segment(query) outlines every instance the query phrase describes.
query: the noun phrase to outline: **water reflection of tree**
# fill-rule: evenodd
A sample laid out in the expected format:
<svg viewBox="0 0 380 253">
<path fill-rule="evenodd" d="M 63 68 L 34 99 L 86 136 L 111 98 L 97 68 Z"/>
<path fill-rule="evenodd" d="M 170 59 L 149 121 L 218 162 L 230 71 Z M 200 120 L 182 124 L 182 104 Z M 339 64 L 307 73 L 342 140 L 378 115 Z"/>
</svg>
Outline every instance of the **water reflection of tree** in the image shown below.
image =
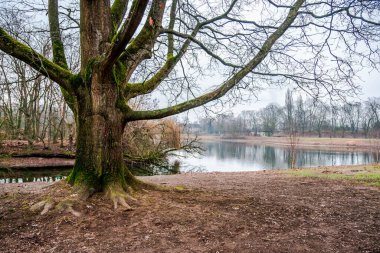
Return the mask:
<svg viewBox="0 0 380 253">
<path fill-rule="evenodd" d="M 265 146 L 264 149 L 264 153 L 263 157 L 265 162 L 266 163 L 272 166 L 270 167 L 273 168 L 274 168 L 276 163 L 276 156 L 274 148 L 269 146 Z"/>
<path fill-rule="evenodd" d="M 373 162 L 377 164 L 380 162 L 380 124 L 378 121 L 374 128 L 371 132 L 370 134 L 371 140 L 371 149 L 373 158 Z"/>
<path fill-rule="evenodd" d="M 224 160 L 234 158 L 242 159 L 244 160 L 248 158 L 247 155 L 247 149 L 249 149 L 246 144 L 238 143 L 231 143 L 224 142 L 220 143 L 211 143 L 206 145 L 207 149 L 206 150 L 207 155 L 210 156 L 215 157 L 220 160 Z"/>
<path fill-rule="evenodd" d="M 242 143 L 234 143 L 224 142 L 222 143 L 210 143 L 206 144 L 206 157 L 212 157 L 227 162 L 232 159 L 236 162 L 240 163 L 246 167 L 249 166 L 260 169 L 283 168 L 291 168 L 289 161 L 290 149 L 258 145 L 253 145 Z M 339 152 L 335 151 L 317 150 L 297 150 L 296 158 L 296 167 L 308 167 L 325 166 L 346 165 L 371 163 L 373 158 L 371 153 L 348 151 Z"/>
<path fill-rule="evenodd" d="M 284 151 L 286 152 L 283 152 L 284 159 L 287 163 L 288 168 L 290 168 L 292 169 L 298 166 L 297 160 L 299 159 L 298 154 L 299 153 L 298 150 L 290 148 L 289 148 Z"/>
</svg>

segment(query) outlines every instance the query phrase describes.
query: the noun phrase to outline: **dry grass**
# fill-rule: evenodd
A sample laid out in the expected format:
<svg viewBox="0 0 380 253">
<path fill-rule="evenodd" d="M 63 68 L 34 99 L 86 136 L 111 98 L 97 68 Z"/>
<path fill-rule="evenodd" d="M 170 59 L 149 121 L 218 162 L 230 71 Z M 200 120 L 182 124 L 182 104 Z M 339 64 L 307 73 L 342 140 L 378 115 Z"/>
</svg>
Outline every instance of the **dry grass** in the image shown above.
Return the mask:
<svg viewBox="0 0 380 253">
<path fill-rule="evenodd" d="M 345 166 L 340 166 L 317 168 L 311 168 L 291 170 L 287 170 L 283 172 L 289 175 L 298 177 L 317 178 L 333 180 L 337 180 L 344 181 L 360 185 L 371 186 L 375 186 L 380 187 L 380 165 L 376 164 L 377 165 L 367 165 Z"/>
</svg>

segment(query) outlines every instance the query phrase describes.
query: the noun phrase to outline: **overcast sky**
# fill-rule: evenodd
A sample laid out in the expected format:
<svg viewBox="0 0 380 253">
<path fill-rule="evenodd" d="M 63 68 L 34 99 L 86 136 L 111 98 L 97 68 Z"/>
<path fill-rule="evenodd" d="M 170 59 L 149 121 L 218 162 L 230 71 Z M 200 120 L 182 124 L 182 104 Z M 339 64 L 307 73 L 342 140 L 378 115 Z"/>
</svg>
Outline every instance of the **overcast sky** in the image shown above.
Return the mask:
<svg viewBox="0 0 380 253">
<path fill-rule="evenodd" d="M 256 110 L 264 107 L 271 103 L 276 103 L 283 106 L 285 99 L 285 94 L 288 87 L 276 88 L 267 88 L 257 94 L 258 100 L 254 99 L 253 101 L 249 102 L 243 102 L 233 106 L 224 109 L 223 112 L 232 112 L 236 117 L 241 111 L 248 110 Z M 360 73 L 360 78 L 363 81 L 357 81 L 360 83 L 361 91 L 359 96 L 347 99 L 350 101 L 356 101 L 365 100 L 369 97 L 380 97 L 380 72 L 373 70 L 370 72 L 367 70 L 365 70 Z M 197 108 L 189 112 L 180 114 L 177 118 L 182 119 L 188 117 L 191 122 L 197 121 L 198 117 L 203 117 L 205 114 L 205 110 L 202 108 Z M 212 107 L 212 105 L 206 105 L 207 108 Z M 308 96 L 303 93 L 303 97 Z"/>
</svg>

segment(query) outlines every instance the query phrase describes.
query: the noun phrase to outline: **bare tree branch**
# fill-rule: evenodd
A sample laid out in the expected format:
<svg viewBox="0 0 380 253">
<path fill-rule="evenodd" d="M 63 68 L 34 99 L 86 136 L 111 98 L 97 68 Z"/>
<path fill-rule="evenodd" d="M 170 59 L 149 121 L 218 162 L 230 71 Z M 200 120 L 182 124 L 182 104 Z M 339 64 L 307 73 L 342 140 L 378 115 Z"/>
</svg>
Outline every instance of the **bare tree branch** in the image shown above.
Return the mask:
<svg viewBox="0 0 380 253">
<path fill-rule="evenodd" d="M 49 0 L 48 3 L 48 14 L 50 30 L 50 34 L 53 52 L 53 62 L 66 69 L 68 68 L 65 53 L 64 47 L 63 43 L 61 39 L 61 35 L 59 22 L 58 7 L 58 0 Z"/>
<path fill-rule="evenodd" d="M 206 103 L 212 101 L 221 97 L 225 94 L 231 89 L 249 73 L 257 66 L 262 62 L 269 52 L 277 40 L 281 37 L 296 18 L 299 10 L 304 2 L 304 0 L 298 0 L 293 6 L 290 10 L 285 20 L 273 34 L 269 36 L 262 46 L 260 52 L 243 68 L 236 73 L 217 89 L 201 96 L 182 103 L 177 105 L 162 109 L 158 110 L 150 111 L 139 111 L 131 112 L 128 116 L 129 120 L 152 119 L 156 119 L 166 117 L 172 115 L 197 107 Z"/>
<path fill-rule="evenodd" d="M 108 69 L 113 65 L 117 58 L 124 50 L 127 44 L 128 44 L 139 25 L 144 15 L 145 10 L 149 1 L 147 0 L 134 0 L 130 11 L 128 17 L 122 26 L 121 30 L 115 35 L 111 45 L 111 48 L 103 64 Z"/>
<path fill-rule="evenodd" d="M 32 67 L 37 71 L 48 77 L 59 84 L 62 88 L 69 92 L 73 90 L 70 83 L 71 78 L 73 78 L 73 74 L 69 70 L 65 69 L 54 63 L 24 44 L 11 37 L 4 29 L 0 28 L 0 49 L 6 53 L 28 64 Z"/>
</svg>

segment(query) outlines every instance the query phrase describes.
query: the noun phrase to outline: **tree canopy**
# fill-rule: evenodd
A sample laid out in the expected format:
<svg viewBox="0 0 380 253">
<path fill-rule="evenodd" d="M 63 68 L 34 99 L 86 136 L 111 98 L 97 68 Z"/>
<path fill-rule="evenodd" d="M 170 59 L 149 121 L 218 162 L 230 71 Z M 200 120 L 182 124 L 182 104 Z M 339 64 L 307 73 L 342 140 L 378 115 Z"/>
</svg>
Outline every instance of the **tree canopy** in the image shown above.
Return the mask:
<svg viewBox="0 0 380 253">
<path fill-rule="evenodd" d="M 134 97 L 150 93 L 157 89 L 168 91 L 179 101 L 186 101 L 170 107 L 152 111 L 134 111 L 125 104 L 130 119 L 160 118 L 184 111 L 221 97 L 234 87 L 237 93 L 242 89 L 255 89 L 262 86 L 266 82 L 294 82 L 302 89 L 314 95 L 336 94 L 351 90 L 356 86 L 352 78 L 361 67 L 377 67 L 379 57 L 378 46 L 379 32 L 378 25 L 379 3 L 375 1 L 301 1 L 287 6 L 286 2 L 264 1 L 257 1 L 250 3 L 243 1 L 195 1 L 191 3 L 187 1 L 96 1 L 86 6 L 86 1 L 76 2 L 60 2 L 51 0 L 45 5 L 20 1 L 17 5 L 6 2 L 2 12 L 28 16 L 30 12 L 42 13 L 47 10 L 49 21 L 49 30 L 53 51 L 52 60 L 12 37 L 16 32 L 16 37 L 22 39 L 22 31 L 6 31 L 4 25 L 1 31 L 1 50 L 26 62 L 38 71 L 55 81 L 68 93 L 73 93 L 73 80 L 77 77 L 83 78 L 95 61 L 107 71 L 116 73 L 114 78 L 124 89 L 123 100 L 127 102 Z M 66 60 L 64 40 L 69 34 L 80 34 L 81 47 L 80 69 L 69 69 Z M 218 69 L 224 77 L 220 85 L 203 95 L 190 88 L 197 88 L 204 92 L 204 87 L 215 85 L 196 80 L 195 75 L 207 74 L 209 69 Z M 41 25 L 40 30 L 46 28 Z"/>
</svg>

